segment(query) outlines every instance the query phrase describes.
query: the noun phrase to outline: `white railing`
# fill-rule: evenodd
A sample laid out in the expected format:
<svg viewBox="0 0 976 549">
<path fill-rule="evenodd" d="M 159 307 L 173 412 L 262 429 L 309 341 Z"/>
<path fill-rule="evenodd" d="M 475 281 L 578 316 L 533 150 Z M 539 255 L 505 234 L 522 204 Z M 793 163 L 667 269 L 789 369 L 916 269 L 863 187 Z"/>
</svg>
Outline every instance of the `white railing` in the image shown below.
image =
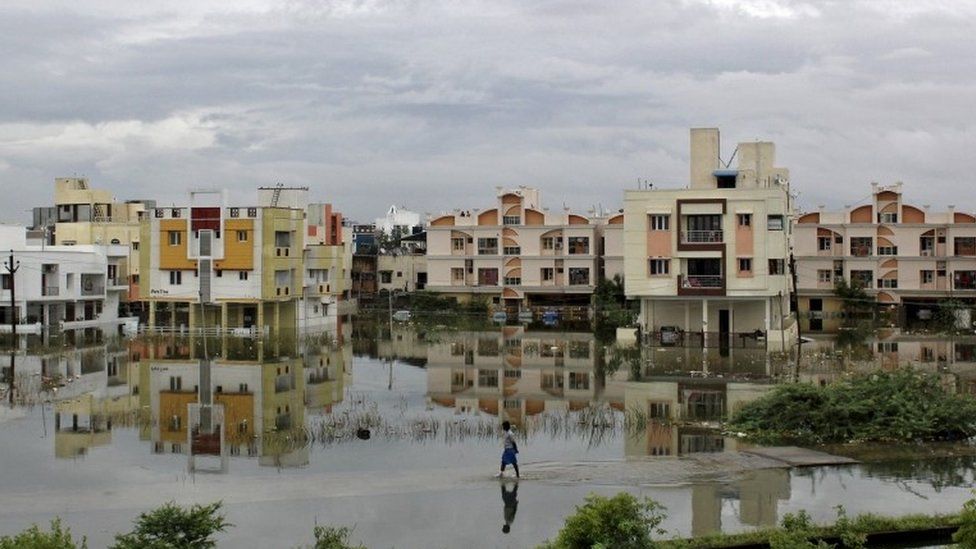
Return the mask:
<svg viewBox="0 0 976 549">
<path fill-rule="evenodd" d="M 682 243 L 723 243 L 723 230 L 689 230 L 682 233 Z"/>
<path fill-rule="evenodd" d="M 720 275 L 686 275 L 682 281 L 682 286 L 685 288 L 721 288 L 723 284 L 723 277 Z"/>
</svg>

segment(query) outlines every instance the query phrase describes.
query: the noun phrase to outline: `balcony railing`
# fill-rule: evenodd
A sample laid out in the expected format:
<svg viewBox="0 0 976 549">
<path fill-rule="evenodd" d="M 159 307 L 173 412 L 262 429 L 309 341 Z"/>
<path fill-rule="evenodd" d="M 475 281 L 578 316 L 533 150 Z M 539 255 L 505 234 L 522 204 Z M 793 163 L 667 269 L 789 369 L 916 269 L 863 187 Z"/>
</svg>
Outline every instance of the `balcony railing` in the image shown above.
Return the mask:
<svg viewBox="0 0 976 549">
<path fill-rule="evenodd" d="M 59 296 L 59 287 L 55 286 L 48 287 L 42 287 L 42 296 Z"/>
<path fill-rule="evenodd" d="M 872 255 L 872 250 L 870 246 L 851 246 L 851 255 L 857 257 L 866 257 Z"/>
<path fill-rule="evenodd" d="M 682 280 L 682 286 L 685 288 L 723 288 L 723 277 L 720 275 L 687 275 Z"/>
<path fill-rule="evenodd" d="M 105 287 L 100 285 L 93 285 L 91 286 L 83 286 L 81 290 L 81 296 L 96 296 L 105 294 Z"/>
<path fill-rule="evenodd" d="M 722 230 L 690 230 L 688 231 L 682 232 L 682 243 L 722 243 L 724 235 Z"/>
</svg>

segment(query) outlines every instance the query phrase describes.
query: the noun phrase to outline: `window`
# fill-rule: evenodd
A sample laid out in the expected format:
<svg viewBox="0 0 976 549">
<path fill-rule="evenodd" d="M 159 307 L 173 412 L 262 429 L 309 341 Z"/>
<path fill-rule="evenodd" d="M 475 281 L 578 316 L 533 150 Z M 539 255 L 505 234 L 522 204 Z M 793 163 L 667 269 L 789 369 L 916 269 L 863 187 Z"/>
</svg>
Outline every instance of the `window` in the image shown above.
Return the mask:
<svg viewBox="0 0 976 549">
<path fill-rule="evenodd" d="M 182 271 L 169 271 L 169 280 L 171 285 L 182 285 Z"/>
<path fill-rule="evenodd" d="M 954 240 L 954 255 L 959 256 L 976 256 L 976 237 L 956 237 Z"/>
<path fill-rule="evenodd" d="M 784 229 L 784 219 L 783 215 L 769 215 L 767 218 L 767 229 L 773 231 L 780 231 Z"/>
<path fill-rule="evenodd" d="M 181 217 L 181 213 L 180 209 L 176 208 L 175 208 L 171 210 L 171 217 L 174 218 L 179 218 Z"/>
<path fill-rule="evenodd" d="M 478 268 L 478 285 L 497 286 L 499 278 L 497 268 Z"/>
<path fill-rule="evenodd" d="M 554 237 L 543 237 L 541 240 L 543 250 L 554 250 Z"/>
<path fill-rule="evenodd" d="M 240 215 L 240 208 L 234 207 L 230 209 L 230 217 L 233 218 L 238 218 Z"/>
<path fill-rule="evenodd" d="M 832 271 L 828 269 L 821 269 L 817 271 L 818 283 L 828 283 L 828 284 L 832 282 Z"/>
<path fill-rule="evenodd" d="M 158 208 L 154 210 L 154 217 L 157 218 L 163 218 L 165 214 L 164 209 Z"/>
<path fill-rule="evenodd" d="M 649 259 L 649 270 L 651 276 L 662 276 L 669 275 L 670 269 L 670 259 Z"/>
<path fill-rule="evenodd" d="M 897 279 L 877 279 L 877 288 L 890 288 L 894 289 L 898 288 Z"/>
<path fill-rule="evenodd" d="M 464 279 L 464 269 L 459 267 L 454 267 L 456 268 L 451 268 L 451 277 L 452 283 L 456 283 L 461 282 L 463 283 Z"/>
<path fill-rule="evenodd" d="M 237 232 L 236 230 L 237 238 L 238 242 L 244 242 L 248 241 L 248 232 L 245 230 L 238 230 Z"/>
<path fill-rule="evenodd" d="M 498 387 L 498 374 L 497 370 L 479 369 L 478 372 L 478 385 L 482 387 Z"/>
<path fill-rule="evenodd" d="M 504 277 L 504 285 L 515 285 L 513 286 L 521 285 L 521 278 L 519 277 Z"/>
<path fill-rule="evenodd" d="M 220 269 L 215 269 L 215 273 L 216 277 L 222 277 L 222 270 Z"/>
<path fill-rule="evenodd" d="M 569 268 L 569 285 L 587 285 L 590 283 L 589 268 Z"/>
<path fill-rule="evenodd" d="M 670 407 L 670 403 L 666 401 L 662 401 L 658 402 L 648 402 L 648 417 L 651 419 L 671 419 Z"/>
<path fill-rule="evenodd" d="M 456 237 L 451 239 L 452 247 L 452 251 L 464 251 L 465 247 L 465 239 L 462 237 Z"/>
<path fill-rule="evenodd" d="M 569 390 L 589 390 L 589 374 L 586 372 L 569 372 Z"/>
<path fill-rule="evenodd" d="M 239 280 L 243 281 L 247 281 L 248 279 L 248 271 L 239 271 Z"/>
<path fill-rule="evenodd" d="M 503 255 L 520 255 L 520 246 L 504 246 L 503 249 Z"/>
<path fill-rule="evenodd" d="M 851 270 L 850 273 L 851 282 L 862 287 L 870 287 L 873 277 L 873 270 Z"/>
<path fill-rule="evenodd" d="M 738 271 L 746 273 L 752 273 L 752 258 L 738 258 Z"/>
<path fill-rule="evenodd" d="M 388 284 L 392 283 L 392 271 L 380 271 L 380 275 L 381 283 Z"/>
<path fill-rule="evenodd" d="M 478 255 L 498 255 L 498 238 L 478 238 L 477 244 L 478 248 Z"/>
<path fill-rule="evenodd" d="M 2 289 L 7 290 L 11 289 L 12 284 L 12 279 L 10 274 L 2 274 L 0 277 L 0 281 L 2 281 Z"/>
<path fill-rule="evenodd" d="M 850 240 L 850 249 L 851 253 L 850 255 L 858 257 L 865 257 L 871 255 L 873 244 L 873 239 L 870 237 L 852 237 Z"/>
<path fill-rule="evenodd" d="M 877 254 L 880 256 L 888 256 L 897 255 L 898 251 L 897 246 L 881 246 L 879 245 L 877 249 Z"/>
<path fill-rule="evenodd" d="M 953 276 L 954 283 L 953 288 L 959 290 L 972 290 L 976 289 L 976 271 L 968 270 L 966 271 L 954 271 Z"/>
<path fill-rule="evenodd" d="M 934 270 L 920 270 L 920 280 L 922 284 L 930 284 L 934 282 Z"/>
<path fill-rule="evenodd" d="M 878 213 L 878 223 L 898 223 L 898 213 Z"/>
<path fill-rule="evenodd" d="M 832 238 L 830 237 L 818 237 L 818 250 L 823 251 L 827 251 L 831 250 Z"/>
<path fill-rule="evenodd" d="M 877 349 L 879 353 L 898 353 L 898 342 L 877 342 Z"/>
<path fill-rule="evenodd" d="M 737 219 L 739 227 L 747 227 L 751 226 L 752 214 L 745 213 L 747 214 L 737 214 Z"/>
<path fill-rule="evenodd" d="M 540 268 L 540 276 L 541 280 L 545 282 L 554 280 L 554 268 Z"/>
<path fill-rule="evenodd" d="M 181 244 L 182 240 L 182 233 L 178 231 L 168 231 L 168 236 L 169 246 L 177 246 Z"/>
<path fill-rule="evenodd" d="M 769 259 L 769 275 L 785 275 L 785 263 L 784 259 Z"/>
<path fill-rule="evenodd" d="M 136 241 L 132 242 L 132 247 L 134 251 L 138 251 L 140 249 L 140 245 L 139 241 Z"/>
<path fill-rule="evenodd" d="M 649 220 L 650 230 L 655 231 L 668 231 L 670 223 L 669 224 L 670 216 L 666 214 L 653 214 L 649 216 Z"/>
<path fill-rule="evenodd" d="M 585 255 L 589 253 L 589 237 L 569 237 L 568 242 L 569 254 Z"/>
<path fill-rule="evenodd" d="M 515 216 L 505 215 L 503 218 L 503 225 L 519 225 L 521 221 L 520 216 L 516 215 Z"/>
</svg>

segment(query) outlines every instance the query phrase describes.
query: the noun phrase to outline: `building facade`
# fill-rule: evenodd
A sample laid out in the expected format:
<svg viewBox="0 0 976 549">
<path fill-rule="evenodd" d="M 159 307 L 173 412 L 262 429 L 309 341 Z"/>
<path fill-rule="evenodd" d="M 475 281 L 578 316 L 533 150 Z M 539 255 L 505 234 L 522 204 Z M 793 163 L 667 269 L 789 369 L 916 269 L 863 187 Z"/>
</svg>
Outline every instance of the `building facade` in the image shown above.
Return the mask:
<svg viewBox="0 0 976 549">
<path fill-rule="evenodd" d="M 898 311 L 898 321 L 902 326 L 923 325 L 933 318 L 939 300 L 954 298 L 971 304 L 976 302 L 976 215 L 951 208 L 939 212 L 931 211 L 928 206 L 916 206 L 903 202 L 901 183 L 887 187 L 872 184 L 871 202 L 834 212 L 818 211 L 805 213 L 798 218 L 794 234 L 801 327 L 812 332 L 835 331 L 843 322 L 842 303 L 834 294 L 835 284 L 842 279 L 863 288 L 871 298 Z"/>
<path fill-rule="evenodd" d="M 495 204 L 483 210 L 460 210 L 436 217 L 429 223 L 427 236 L 428 289 L 463 300 L 482 297 L 509 308 L 520 308 L 551 304 L 587 304 L 599 279 L 602 225 L 595 220 L 566 210 L 551 212 L 541 207 L 540 196 L 536 189 L 520 187 L 514 190 L 498 190 Z M 623 224 L 623 213 L 603 221 L 609 225 Z M 603 251 L 615 257 L 620 254 Z M 617 242 L 612 237 L 607 243 Z"/>
<path fill-rule="evenodd" d="M 747 345 L 762 341 L 767 347 L 786 338 L 770 337 L 772 331 L 790 330 L 789 307 L 790 288 L 789 255 L 791 205 L 789 194 L 788 170 L 775 166 L 775 148 L 772 142 L 739 143 L 736 153 L 738 165 L 732 169 L 721 162 L 718 129 L 691 129 L 691 185 L 682 189 L 626 190 L 624 224 L 624 274 L 626 297 L 640 300 L 642 329 L 649 335 L 660 335 L 663 328 L 677 332 L 671 343 L 697 333 L 696 344 L 708 346 Z"/>
</svg>

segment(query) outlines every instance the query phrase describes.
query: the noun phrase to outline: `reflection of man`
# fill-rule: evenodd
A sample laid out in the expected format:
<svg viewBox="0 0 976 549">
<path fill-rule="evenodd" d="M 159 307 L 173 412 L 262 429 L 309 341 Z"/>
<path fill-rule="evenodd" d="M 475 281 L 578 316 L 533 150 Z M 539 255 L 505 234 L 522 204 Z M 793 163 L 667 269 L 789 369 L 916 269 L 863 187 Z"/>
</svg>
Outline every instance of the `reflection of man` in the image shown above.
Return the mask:
<svg viewBox="0 0 976 549">
<path fill-rule="evenodd" d="M 504 507 L 503 515 L 505 523 L 502 529 L 503 533 L 508 534 L 511 529 L 511 525 L 515 518 L 518 504 L 517 494 L 518 488 L 518 482 L 511 484 L 502 484 L 501 491 Z M 511 489 L 507 488 L 511 485 Z"/>
</svg>

